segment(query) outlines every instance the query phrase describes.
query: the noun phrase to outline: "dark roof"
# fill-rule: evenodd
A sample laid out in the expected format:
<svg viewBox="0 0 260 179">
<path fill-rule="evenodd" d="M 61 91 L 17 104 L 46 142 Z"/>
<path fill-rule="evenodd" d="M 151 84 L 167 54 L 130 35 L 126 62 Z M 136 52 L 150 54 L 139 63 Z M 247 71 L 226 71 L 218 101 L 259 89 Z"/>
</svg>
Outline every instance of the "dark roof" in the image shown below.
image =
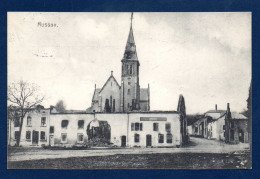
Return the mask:
<svg viewBox="0 0 260 179">
<path fill-rule="evenodd" d="M 140 101 L 148 101 L 149 89 L 147 88 L 141 88 L 140 91 Z"/>
<path fill-rule="evenodd" d="M 137 53 L 136 50 L 136 46 L 135 44 L 133 32 L 132 25 L 131 25 L 127 41 L 124 54 L 123 60 L 131 60 L 138 61 Z"/>
</svg>

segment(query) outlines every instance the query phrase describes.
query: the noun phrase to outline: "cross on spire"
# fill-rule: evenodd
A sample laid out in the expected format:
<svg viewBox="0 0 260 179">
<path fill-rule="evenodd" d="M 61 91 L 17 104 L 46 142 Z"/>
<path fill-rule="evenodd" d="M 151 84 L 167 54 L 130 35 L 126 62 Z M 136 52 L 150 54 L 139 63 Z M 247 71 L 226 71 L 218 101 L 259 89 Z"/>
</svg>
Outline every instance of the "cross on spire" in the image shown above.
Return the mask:
<svg viewBox="0 0 260 179">
<path fill-rule="evenodd" d="M 131 27 L 132 25 L 133 15 L 133 11 L 131 14 Z"/>
</svg>

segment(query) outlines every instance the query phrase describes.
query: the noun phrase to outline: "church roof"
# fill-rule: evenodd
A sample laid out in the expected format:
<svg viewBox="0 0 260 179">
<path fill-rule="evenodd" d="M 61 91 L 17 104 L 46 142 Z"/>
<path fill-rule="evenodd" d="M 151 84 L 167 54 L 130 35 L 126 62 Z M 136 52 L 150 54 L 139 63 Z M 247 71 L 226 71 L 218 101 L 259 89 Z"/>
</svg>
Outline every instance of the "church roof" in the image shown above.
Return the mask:
<svg viewBox="0 0 260 179">
<path fill-rule="evenodd" d="M 93 96 L 92 101 L 94 101 L 98 100 L 98 97 L 99 93 L 101 90 L 102 89 L 99 88 L 95 89 Z"/>
<path fill-rule="evenodd" d="M 129 33 L 125 49 L 123 60 L 133 60 L 138 61 L 137 53 L 136 51 L 136 47 L 134 39 L 132 24 L 132 16 L 131 19 L 131 24 Z"/>
<path fill-rule="evenodd" d="M 140 91 L 140 101 L 148 101 L 149 89 L 147 88 L 141 88 Z"/>
<path fill-rule="evenodd" d="M 107 84 L 111 78 L 113 79 L 119 88 L 120 88 L 120 86 L 117 81 L 112 74 L 111 72 L 111 75 L 103 86 L 99 92 L 100 93 L 104 88 Z"/>
</svg>

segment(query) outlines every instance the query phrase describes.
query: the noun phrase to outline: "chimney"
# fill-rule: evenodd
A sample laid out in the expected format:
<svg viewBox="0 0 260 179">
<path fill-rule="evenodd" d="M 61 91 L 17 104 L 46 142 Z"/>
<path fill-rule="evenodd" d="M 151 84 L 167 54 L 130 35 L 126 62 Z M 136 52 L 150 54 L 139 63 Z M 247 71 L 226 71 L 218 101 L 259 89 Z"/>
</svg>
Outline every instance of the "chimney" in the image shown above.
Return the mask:
<svg viewBox="0 0 260 179">
<path fill-rule="evenodd" d="M 227 105 L 227 111 L 230 112 L 230 106 L 228 102 Z"/>
<path fill-rule="evenodd" d="M 111 76 L 113 76 L 113 71 L 111 71 Z"/>
<path fill-rule="evenodd" d="M 217 112 L 217 104 L 215 104 L 215 109 Z"/>
</svg>

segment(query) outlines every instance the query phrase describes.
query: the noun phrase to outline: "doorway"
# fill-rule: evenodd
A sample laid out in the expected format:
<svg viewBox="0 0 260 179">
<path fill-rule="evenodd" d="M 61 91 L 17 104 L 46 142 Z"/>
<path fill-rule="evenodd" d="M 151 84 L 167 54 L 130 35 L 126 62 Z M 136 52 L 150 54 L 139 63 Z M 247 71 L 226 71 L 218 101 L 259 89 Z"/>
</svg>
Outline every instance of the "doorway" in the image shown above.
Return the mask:
<svg viewBox="0 0 260 179">
<path fill-rule="evenodd" d="M 126 136 L 121 136 L 121 147 L 126 147 Z"/>
<path fill-rule="evenodd" d="M 32 140 L 32 144 L 38 144 L 39 138 L 39 131 L 33 131 Z"/>
<path fill-rule="evenodd" d="M 54 146 L 54 136 L 52 135 L 50 135 L 49 140 L 50 144 L 49 142 L 50 146 Z"/>
<path fill-rule="evenodd" d="M 239 142 L 240 142 L 244 143 L 244 133 L 240 128 L 239 133 Z"/>
<path fill-rule="evenodd" d="M 151 135 L 146 135 L 146 147 L 151 147 L 152 145 L 152 140 Z"/>
</svg>

